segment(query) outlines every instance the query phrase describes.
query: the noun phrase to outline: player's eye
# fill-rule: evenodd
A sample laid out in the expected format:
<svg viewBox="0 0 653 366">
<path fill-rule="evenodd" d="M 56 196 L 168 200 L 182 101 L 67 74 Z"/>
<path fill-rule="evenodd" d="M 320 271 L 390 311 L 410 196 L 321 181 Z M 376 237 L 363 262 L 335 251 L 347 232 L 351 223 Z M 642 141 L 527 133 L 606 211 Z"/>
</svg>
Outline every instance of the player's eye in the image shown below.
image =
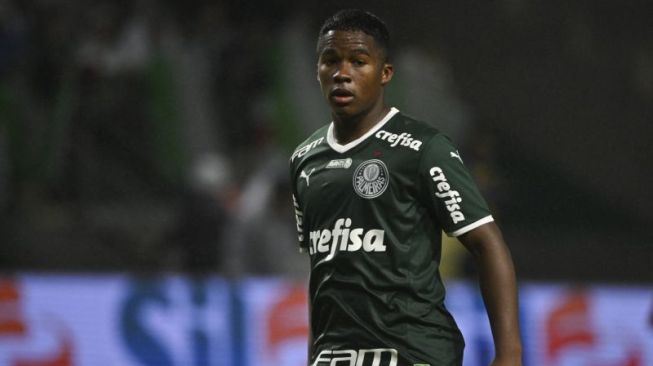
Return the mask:
<svg viewBox="0 0 653 366">
<path fill-rule="evenodd" d="M 356 66 L 363 66 L 367 63 L 363 60 L 361 59 L 357 59 L 353 61 L 352 64 Z"/>
<path fill-rule="evenodd" d="M 327 66 L 333 66 L 336 62 L 336 60 L 332 58 L 322 58 L 321 60 L 321 64 Z"/>
</svg>

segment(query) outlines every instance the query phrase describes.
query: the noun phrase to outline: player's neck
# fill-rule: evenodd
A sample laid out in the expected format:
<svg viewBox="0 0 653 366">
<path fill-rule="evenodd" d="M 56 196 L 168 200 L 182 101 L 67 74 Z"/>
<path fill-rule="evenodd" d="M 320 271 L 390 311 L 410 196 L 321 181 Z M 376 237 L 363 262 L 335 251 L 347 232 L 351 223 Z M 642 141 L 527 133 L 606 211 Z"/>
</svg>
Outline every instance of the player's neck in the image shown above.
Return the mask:
<svg viewBox="0 0 653 366">
<path fill-rule="evenodd" d="M 339 144 L 344 145 L 361 137 L 383 119 L 390 112 L 390 107 L 381 104 L 380 108 L 375 108 L 368 112 L 360 115 L 343 117 L 344 116 L 333 115 L 334 127 L 334 137 Z"/>
</svg>

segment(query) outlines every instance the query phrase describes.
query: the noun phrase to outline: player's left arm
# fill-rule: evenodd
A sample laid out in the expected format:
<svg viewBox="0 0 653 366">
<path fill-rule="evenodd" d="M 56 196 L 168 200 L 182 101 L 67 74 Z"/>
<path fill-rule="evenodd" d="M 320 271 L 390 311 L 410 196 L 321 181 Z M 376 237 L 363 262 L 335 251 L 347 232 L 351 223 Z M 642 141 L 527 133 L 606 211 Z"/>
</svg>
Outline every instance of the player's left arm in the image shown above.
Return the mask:
<svg viewBox="0 0 653 366">
<path fill-rule="evenodd" d="M 476 262 L 479 273 L 480 288 L 489 318 L 495 345 L 495 358 L 491 366 L 521 365 L 521 355 L 522 351 L 518 320 L 518 300 L 515 270 L 509 250 L 498 227 L 494 221 L 480 226 L 458 237 L 459 241 L 470 251 Z"/>
</svg>

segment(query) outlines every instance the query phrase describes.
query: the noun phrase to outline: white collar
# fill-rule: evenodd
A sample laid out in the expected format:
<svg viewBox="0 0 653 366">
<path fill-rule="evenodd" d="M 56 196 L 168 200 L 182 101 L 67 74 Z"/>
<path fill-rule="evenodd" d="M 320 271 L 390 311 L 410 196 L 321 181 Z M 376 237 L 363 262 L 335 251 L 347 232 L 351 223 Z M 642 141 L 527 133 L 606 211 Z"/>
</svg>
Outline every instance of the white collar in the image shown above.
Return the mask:
<svg viewBox="0 0 653 366">
<path fill-rule="evenodd" d="M 344 153 L 358 145 L 363 141 L 373 134 L 377 131 L 390 120 L 393 116 L 400 111 L 393 106 L 390 111 L 377 123 L 373 127 L 360 137 L 344 145 L 339 144 L 336 140 L 334 133 L 334 122 L 332 121 L 328 128 L 327 135 L 327 142 L 332 149 L 339 153 Z"/>
</svg>

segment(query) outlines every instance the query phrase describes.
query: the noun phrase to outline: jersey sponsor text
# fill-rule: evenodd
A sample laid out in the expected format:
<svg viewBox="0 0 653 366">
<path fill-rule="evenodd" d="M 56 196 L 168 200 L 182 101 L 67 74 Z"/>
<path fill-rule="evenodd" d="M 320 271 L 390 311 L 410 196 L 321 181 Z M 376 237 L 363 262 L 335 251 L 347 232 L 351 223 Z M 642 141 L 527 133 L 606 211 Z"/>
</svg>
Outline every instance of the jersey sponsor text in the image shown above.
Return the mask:
<svg viewBox="0 0 653 366">
<path fill-rule="evenodd" d="M 458 191 L 452 190 L 441 168 L 437 167 L 432 167 L 429 172 L 433 180 L 436 184 L 437 191 L 435 194 L 438 198 L 442 199 L 447 209 L 454 224 L 465 220 L 465 217 L 461 211 L 461 208 L 459 204 L 463 201 Z"/>
<path fill-rule="evenodd" d="M 388 366 L 397 366 L 398 354 L 397 349 L 387 348 L 378 348 L 374 349 L 344 350 L 324 350 L 320 352 L 314 362 L 311 366 L 337 366 L 341 364 L 343 365 L 356 366 L 362 366 L 366 360 L 372 359 L 371 365 L 377 366 L 381 364 L 382 360 L 386 360 Z"/>
<path fill-rule="evenodd" d="M 337 248 L 341 252 L 354 252 L 362 250 L 366 252 L 385 252 L 386 248 L 384 241 L 385 231 L 380 229 L 374 229 L 366 230 L 362 228 L 352 228 L 352 220 L 349 218 L 340 218 L 336 220 L 333 229 L 316 230 L 309 233 L 310 242 L 309 253 L 312 255 L 318 253 L 328 253 L 325 261 L 331 260 L 335 255 Z"/>
<path fill-rule="evenodd" d="M 295 160 L 295 158 L 300 157 L 304 155 L 309 151 L 314 148 L 318 145 L 323 142 L 324 138 L 320 136 L 320 138 L 313 141 L 296 150 L 295 151 L 292 155 L 291 158 L 291 162 Z"/>
<path fill-rule="evenodd" d="M 295 214 L 296 223 L 296 227 L 298 235 L 298 240 L 300 243 L 304 241 L 303 228 L 303 214 L 300 208 L 296 198 L 294 194 L 292 196 Z"/>
<path fill-rule="evenodd" d="M 412 135 L 404 132 L 398 135 L 393 133 L 382 130 L 379 130 L 374 136 L 380 139 L 389 142 L 391 147 L 394 147 L 399 145 L 408 147 L 416 151 L 419 151 L 422 144 L 422 141 L 415 139 L 411 137 Z"/>
<path fill-rule="evenodd" d="M 327 164 L 326 169 L 335 169 L 333 168 L 348 169 L 352 164 L 352 160 L 351 158 L 347 158 L 345 159 L 338 159 L 332 160 Z"/>
</svg>

